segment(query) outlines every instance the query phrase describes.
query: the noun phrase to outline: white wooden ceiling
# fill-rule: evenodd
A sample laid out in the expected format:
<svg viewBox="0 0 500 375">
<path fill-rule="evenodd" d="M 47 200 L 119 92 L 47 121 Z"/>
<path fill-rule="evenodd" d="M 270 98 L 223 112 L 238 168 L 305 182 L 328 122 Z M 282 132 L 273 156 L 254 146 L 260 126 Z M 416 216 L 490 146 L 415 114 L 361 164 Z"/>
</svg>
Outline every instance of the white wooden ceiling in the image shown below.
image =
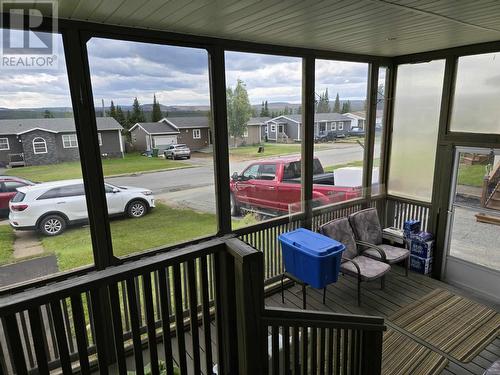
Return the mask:
<svg viewBox="0 0 500 375">
<path fill-rule="evenodd" d="M 201 35 L 241 40 L 373 55 L 392 56 L 433 50 L 482 42 L 500 40 L 500 0 L 315 0 L 142 0 L 59 0 L 59 17 L 64 18 Z"/>
</svg>

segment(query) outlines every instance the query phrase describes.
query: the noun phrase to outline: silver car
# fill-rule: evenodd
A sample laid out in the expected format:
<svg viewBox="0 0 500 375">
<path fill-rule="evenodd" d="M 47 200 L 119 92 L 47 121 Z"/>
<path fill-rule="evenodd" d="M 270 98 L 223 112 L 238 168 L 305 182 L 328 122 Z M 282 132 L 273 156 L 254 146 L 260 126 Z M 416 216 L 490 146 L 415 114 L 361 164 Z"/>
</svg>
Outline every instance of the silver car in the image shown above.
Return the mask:
<svg viewBox="0 0 500 375">
<path fill-rule="evenodd" d="M 165 149 L 164 154 L 165 158 L 170 158 L 174 160 L 176 159 L 183 158 L 190 159 L 191 155 L 191 151 L 190 150 L 185 144 L 175 144 L 169 146 Z"/>
</svg>

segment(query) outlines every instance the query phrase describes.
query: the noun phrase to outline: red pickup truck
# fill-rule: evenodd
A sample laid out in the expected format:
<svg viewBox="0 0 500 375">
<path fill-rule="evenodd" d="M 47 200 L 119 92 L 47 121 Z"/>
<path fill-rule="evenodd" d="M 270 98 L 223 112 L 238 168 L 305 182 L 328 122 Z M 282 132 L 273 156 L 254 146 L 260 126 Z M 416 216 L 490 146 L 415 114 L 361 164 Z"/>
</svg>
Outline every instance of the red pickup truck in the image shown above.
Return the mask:
<svg viewBox="0 0 500 375">
<path fill-rule="evenodd" d="M 231 196 L 231 212 L 232 216 L 238 216 L 242 209 L 272 215 L 278 215 L 298 210 L 301 199 L 301 174 L 300 157 L 285 157 L 256 161 L 250 164 L 241 174 L 233 173 L 230 184 Z M 345 187 L 335 186 L 334 173 L 325 173 L 319 160 L 315 157 L 313 176 L 313 194 L 314 206 L 319 206 L 347 200 L 361 196 L 361 189 L 357 187 Z"/>
</svg>

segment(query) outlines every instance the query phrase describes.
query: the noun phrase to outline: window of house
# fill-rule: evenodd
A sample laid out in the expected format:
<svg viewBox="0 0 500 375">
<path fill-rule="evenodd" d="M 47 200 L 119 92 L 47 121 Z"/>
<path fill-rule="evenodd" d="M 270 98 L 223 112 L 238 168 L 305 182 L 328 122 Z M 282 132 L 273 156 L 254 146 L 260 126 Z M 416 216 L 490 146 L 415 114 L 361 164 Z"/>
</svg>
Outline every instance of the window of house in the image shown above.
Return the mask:
<svg viewBox="0 0 500 375">
<path fill-rule="evenodd" d="M 33 141 L 32 141 L 34 154 L 43 154 L 48 152 L 47 149 L 47 147 L 45 139 L 40 137 L 36 137 L 38 138 L 34 138 Z"/>
<path fill-rule="evenodd" d="M 450 126 L 450 130 L 456 132 L 467 132 L 489 134 L 500 134 L 500 107 L 498 104 L 498 99 L 500 95 L 500 83 L 499 79 L 500 65 L 500 52 L 467 56 L 461 56 L 458 60 Z"/>
<path fill-rule="evenodd" d="M 114 256 L 121 257 L 189 242 L 214 235 L 218 230 L 216 206 L 217 202 L 213 154 L 209 148 L 202 151 L 206 163 L 201 170 L 190 173 L 186 169 L 194 166 L 190 159 L 200 146 L 208 145 L 207 131 L 212 127 L 210 116 L 194 108 L 211 108 L 208 54 L 205 49 L 184 47 L 104 38 L 91 38 L 87 43 L 90 73 L 97 120 L 103 115 L 102 103 L 104 99 L 104 118 L 118 130 L 123 117 L 118 116 L 129 108 L 133 123 L 144 123 L 152 135 L 137 131 L 130 141 L 135 153 L 125 153 L 123 158 L 115 158 L 114 155 L 121 155 L 118 131 L 101 131 L 99 144 L 106 142 L 107 159 L 103 161 L 103 173 L 107 188 L 107 203 L 108 213 L 118 212 L 120 200 L 125 199 L 130 202 L 124 215 L 110 221 L 111 240 Z M 127 178 L 117 176 L 113 164 L 134 173 L 141 174 L 141 179 L 128 182 Z M 189 113 L 182 117 L 165 110 L 165 105 L 190 108 Z M 169 134 L 173 128 L 157 121 L 168 116 L 169 121 L 180 127 L 179 134 Z M 154 172 L 165 168 L 165 152 L 168 147 L 170 161 L 176 168 L 161 172 Z M 155 100 L 159 104 L 161 114 L 153 113 L 150 105 Z M 112 103 L 117 111 L 115 117 L 108 114 Z M 191 153 L 183 147 L 170 147 L 178 143 L 185 143 Z M 131 185 L 139 189 L 121 189 L 122 185 Z M 150 151 L 147 159 L 138 156 L 146 151 Z M 112 193 L 112 186 L 117 186 L 118 192 Z M 156 148 L 155 153 L 150 152 L 152 147 Z M 127 68 L 116 70 L 116 66 Z M 143 174 L 148 169 L 151 173 Z"/>
<path fill-rule="evenodd" d="M 103 144 L 102 137 L 102 133 L 99 132 L 98 134 L 98 138 L 99 146 L 102 146 Z"/>
<path fill-rule="evenodd" d="M 8 150 L 10 149 L 9 142 L 8 138 L 0 138 L 0 150 Z"/>
<path fill-rule="evenodd" d="M 362 111 L 365 104 L 368 85 L 368 64 L 342 61 L 317 59 L 315 73 L 315 91 L 320 100 L 316 101 L 315 110 L 315 117 L 324 120 L 331 121 L 331 132 L 326 132 L 319 142 L 314 144 L 314 153 L 315 159 L 324 172 L 324 176 L 316 177 L 313 182 L 313 191 L 319 192 L 325 185 L 330 185 L 325 195 L 316 193 L 317 198 L 313 200 L 312 205 L 315 208 L 363 197 L 363 172 L 364 148 L 362 144 L 350 143 L 345 150 L 345 145 L 335 141 L 336 136 L 342 137 L 345 129 L 340 112 L 349 112 Z"/>
<path fill-rule="evenodd" d="M 78 144 L 76 134 L 64 134 L 66 135 L 62 135 L 63 147 L 64 148 L 77 148 L 78 146 Z"/>
<path fill-rule="evenodd" d="M 299 161 L 301 157 L 300 114 L 302 95 L 302 58 L 264 54 L 225 51 L 225 62 L 227 118 L 229 140 L 230 174 L 252 173 L 255 177 L 255 181 L 233 180 L 230 188 L 232 207 L 232 228 L 236 229 L 302 211 L 301 179 L 297 179 L 295 187 L 285 194 L 278 194 L 280 174 L 282 164 L 269 163 L 269 158 L 273 156 L 287 155 Z M 250 124 L 262 121 L 256 117 L 265 117 L 270 118 L 266 123 L 267 133 L 260 131 L 250 133 L 244 124 Z M 260 106 L 265 102 L 273 104 L 269 106 Z M 251 185 L 245 188 L 244 184 Z"/>
<path fill-rule="evenodd" d="M 0 150 L 10 149 L 12 153 L 22 153 L 24 148 L 24 161 L 30 167 L 29 180 L 52 183 L 52 182 L 82 177 L 78 152 L 57 152 L 57 148 L 51 144 L 52 137 L 56 136 L 55 140 L 63 151 L 63 134 L 54 134 L 63 123 L 65 129 L 75 129 L 69 131 L 76 133 L 76 126 L 74 119 L 63 45 L 61 35 L 36 32 L 41 41 L 52 40 L 51 52 L 54 58 L 52 66 L 29 67 L 19 64 L 15 66 L 0 65 L 0 108 L 2 108 L 2 118 L 0 122 Z M 17 193 L 15 201 L 20 204 L 31 205 L 34 201 L 38 203 L 36 211 L 29 209 L 19 212 L 19 221 L 39 242 L 41 252 L 30 257 L 44 257 L 48 254 L 56 254 L 57 258 L 50 267 L 37 267 L 37 262 L 26 263 L 26 267 L 33 267 L 22 274 L 3 278 L 1 288 L 8 288 L 19 282 L 29 282 L 32 277 L 49 277 L 56 273 L 69 271 L 94 264 L 93 258 L 92 243 L 89 226 L 76 225 L 68 227 L 56 236 L 43 235 L 41 224 L 47 213 L 62 209 L 64 215 L 70 215 L 76 211 L 83 222 L 88 218 L 86 200 L 83 195 L 73 208 L 54 207 L 53 202 L 37 200 L 38 195 Z M 5 275 L 14 274 L 18 262 L 26 262 L 26 257 L 13 257 L 12 248 L 16 233 L 9 225 L 9 231 L 3 230 L 1 236 L 5 256 L 0 256 L 0 265 Z M 28 131 L 23 137 L 16 138 L 4 135 L 13 130 L 7 125 L 13 120 Z M 18 46 L 28 46 L 21 41 L 31 39 L 31 32 L 18 31 L 9 35 L 16 40 Z M 18 186 L 17 182 L 6 182 L 7 188 L 13 192 Z M 35 128 L 42 128 L 49 133 L 29 133 Z M 21 54 L 33 55 L 33 50 L 27 48 Z M 71 137 L 66 142 L 67 146 L 75 142 Z M 0 28 L 0 38 L 7 35 Z M 43 119 L 33 122 L 33 118 Z"/>
<path fill-rule="evenodd" d="M 393 124 L 388 185 L 388 193 L 392 195 L 429 202 L 432 198 L 432 193 L 441 101 L 445 64 L 445 60 L 435 60 L 430 62 L 399 65 L 397 69 L 397 79 L 394 97 Z"/>
</svg>

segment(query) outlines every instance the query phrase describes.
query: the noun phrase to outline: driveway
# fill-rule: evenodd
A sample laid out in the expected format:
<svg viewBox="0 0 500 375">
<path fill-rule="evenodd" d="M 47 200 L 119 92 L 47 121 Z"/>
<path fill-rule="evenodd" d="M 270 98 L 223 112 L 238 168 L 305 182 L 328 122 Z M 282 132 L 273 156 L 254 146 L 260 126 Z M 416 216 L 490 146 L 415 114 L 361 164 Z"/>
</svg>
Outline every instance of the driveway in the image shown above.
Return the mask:
<svg viewBox="0 0 500 375">
<path fill-rule="evenodd" d="M 148 188 L 154 192 L 156 199 L 164 201 L 170 205 L 191 208 L 198 211 L 211 213 L 215 213 L 215 192 L 213 160 L 208 158 L 193 158 L 189 161 L 198 167 L 184 169 L 142 174 L 134 176 L 129 176 L 106 178 L 107 182 L 118 185 L 127 185 Z M 315 154 L 325 166 L 345 163 L 363 159 L 363 149 L 358 144 L 337 144 L 335 148 L 317 151 Z M 230 175 L 234 172 L 240 172 L 248 165 L 250 161 L 232 161 L 230 165 Z M 376 152 L 381 151 L 376 148 Z"/>
</svg>

